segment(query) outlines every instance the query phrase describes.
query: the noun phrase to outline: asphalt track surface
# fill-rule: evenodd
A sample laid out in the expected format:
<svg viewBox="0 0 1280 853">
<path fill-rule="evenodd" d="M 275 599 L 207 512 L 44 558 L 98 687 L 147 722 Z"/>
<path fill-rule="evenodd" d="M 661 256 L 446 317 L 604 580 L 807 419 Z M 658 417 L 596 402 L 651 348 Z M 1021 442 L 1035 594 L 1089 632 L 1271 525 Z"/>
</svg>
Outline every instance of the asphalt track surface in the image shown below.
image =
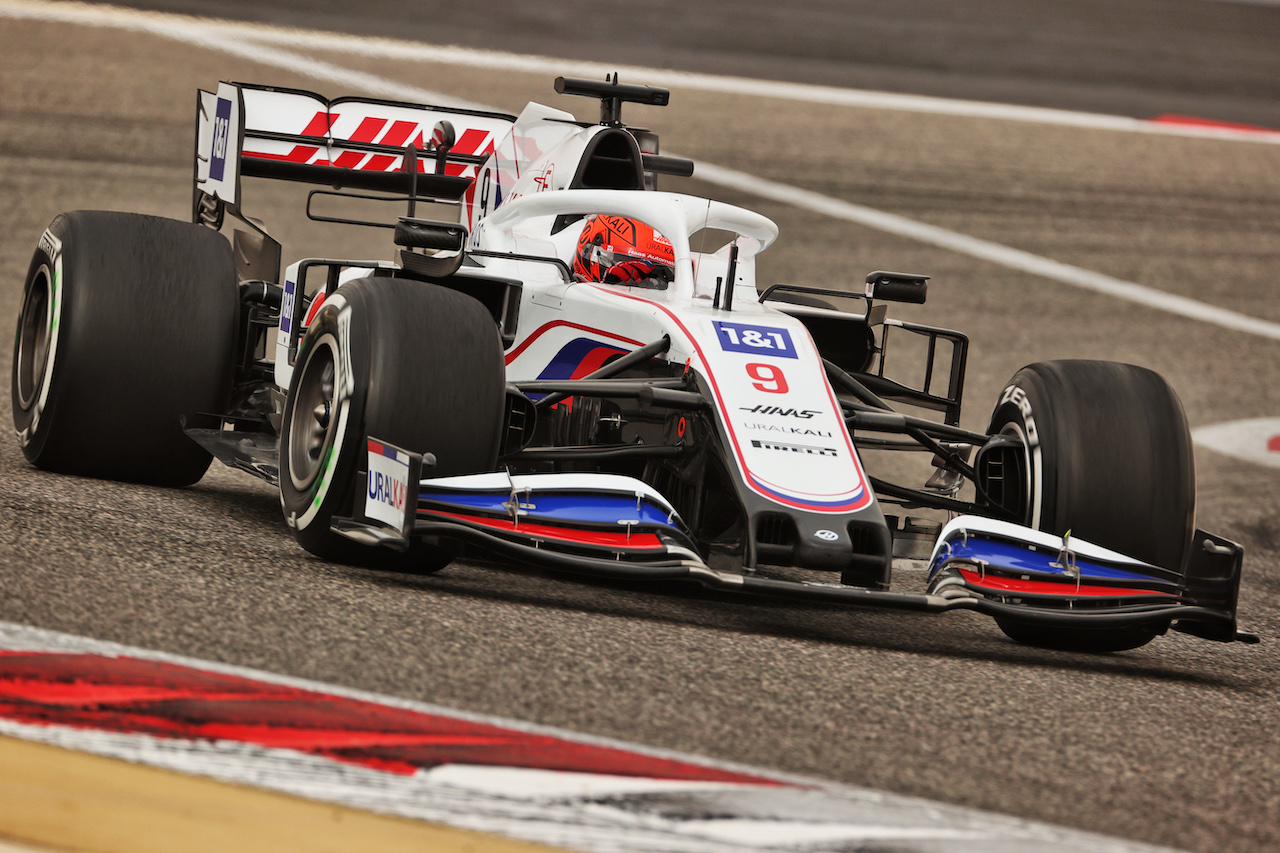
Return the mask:
<svg viewBox="0 0 1280 853">
<path fill-rule="evenodd" d="M 427 6 L 417 0 L 367 0 L 358 4 L 321 0 L 258 3 L 241 0 L 139 0 L 132 7 L 259 21 L 367 35 L 391 35 L 428 42 L 655 67 L 1149 117 L 1169 112 L 1280 128 L 1280 6 L 1270 0 L 1247 2 L 1196 0 L 925 0 L 804 0 L 782 4 L 771 0 L 652 0 L 642 3 L 615 0 L 439 0 Z"/>
<path fill-rule="evenodd" d="M 988 620 L 965 613 L 936 617 L 760 603 L 669 587 L 577 582 L 561 576 L 468 562 L 424 578 L 326 564 L 301 553 L 283 526 L 273 490 L 218 465 L 194 488 L 171 491 L 44 474 L 29 468 L 12 440 L 0 444 L 0 619 L 266 670 L 1196 850 L 1280 851 L 1280 702 L 1280 482 L 1274 470 L 1198 450 L 1199 524 L 1246 545 L 1241 623 L 1264 636 L 1263 646 L 1221 645 L 1173 634 L 1133 652 L 1102 656 L 1042 651 L 1013 645 Z M 1280 146 L 1149 136 L 676 91 L 667 110 L 636 110 L 633 118 L 662 132 L 665 149 L 949 228 L 1273 321 L 1280 320 Z M 14 322 L 29 254 L 46 223 L 60 210 L 101 207 L 185 217 L 189 205 L 194 91 L 226 78 L 338 92 L 330 83 L 162 38 L 50 23 L 0 18 L 0 319 Z M 782 205 L 719 190 L 694 179 L 665 186 L 749 205 L 778 220 L 784 237 L 761 261 L 761 278 L 803 284 L 856 283 L 870 268 L 904 269 L 932 274 L 929 305 L 894 308 L 895 316 L 963 329 L 972 339 L 965 425 L 980 429 L 1004 381 L 1021 365 L 1046 358 L 1089 357 L 1133 362 L 1158 369 L 1179 389 L 1192 426 L 1280 413 L 1280 344 L 1135 306 Z M 331 53 L 332 63 L 513 110 L 534 98 L 589 114 L 594 106 L 556 98 L 544 77 Z M 283 191 L 267 186 L 258 210 L 288 245 L 309 246 Z M 309 241 L 329 254 L 389 256 L 340 230 Z M 1273 7 L 1206 3 L 1204 7 L 1272 22 Z M 1244 26 L 1235 34 L 1247 55 L 1258 26 Z"/>
</svg>

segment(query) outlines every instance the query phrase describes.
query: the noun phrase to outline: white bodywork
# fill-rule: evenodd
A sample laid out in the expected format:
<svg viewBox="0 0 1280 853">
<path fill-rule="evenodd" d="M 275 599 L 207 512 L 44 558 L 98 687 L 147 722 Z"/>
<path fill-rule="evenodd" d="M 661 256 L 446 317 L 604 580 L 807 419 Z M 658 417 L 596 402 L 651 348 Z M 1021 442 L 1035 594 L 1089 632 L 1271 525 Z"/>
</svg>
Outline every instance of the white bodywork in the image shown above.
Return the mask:
<svg viewBox="0 0 1280 853">
<path fill-rule="evenodd" d="M 551 263 L 477 256 L 480 267 L 461 271 L 522 281 L 518 329 L 506 356 L 509 379 L 577 378 L 589 371 L 590 359 L 574 361 L 575 353 L 622 353 L 667 336 L 671 343 L 665 358 L 700 374 L 714 398 L 725 443 L 745 483 L 763 499 L 808 512 L 846 514 L 867 508 L 875 501 L 819 355 L 802 322 L 758 303 L 754 258 L 777 238 L 777 225 L 762 215 L 730 205 L 690 196 L 647 191 L 567 189 L 594 137 L 613 128 L 578 124 L 570 113 L 531 103 L 517 119 L 352 99 L 329 101 L 309 93 L 222 85 L 217 94 L 201 93 L 196 187 L 231 204 L 239 201 L 239 156 L 356 170 L 394 172 L 404 169 L 404 157 L 353 150 L 351 142 L 424 147 L 438 121 L 449 120 L 458 132 L 453 152 L 487 157 L 482 165 L 452 165 L 448 173 L 475 180 L 461 202 L 460 220 L 470 226 L 469 250 L 535 256 L 571 264 L 581 224 L 553 233 L 556 217 L 606 213 L 643 220 L 670 241 L 675 254 L 675 281 L 665 290 L 567 281 L 562 268 Z M 276 381 L 283 389 L 291 381 L 286 310 L 276 344 Z M 694 250 L 708 229 L 730 233 L 732 243 L 710 252 Z M 285 276 L 286 301 L 302 297 L 295 262 Z M 730 283 L 730 244 L 738 248 Z M 368 270 L 347 270 L 344 278 L 368 275 Z M 435 162 L 425 155 L 418 169 L 432 168 Z M 261 138 L 275 133 L 303 139 Z M 723 307 L 732 288 L 732 311 Z"/>
<path fill-rule="evenodd" d="M 524 283 L 518 340 L 508 353 L 508 377 L 516 381 L 540 378 L 561 352 L 585 337 L 607 347 L 630 350 L 667 335 L 672 340 L 667 360 L 688 365 L 709 382 L 733 458 L 746 483 L 761 497 L 799 510 L 845 514 L 867 507 L 874 501 L 819 355 L 802 322 L 757 302 L 755 256 L 777 238 L 777 226 L 765 217 L 742 208 L 690 196 L 639 191 L 555 190 L 517 197 L 483 220 L 473 236 L 474 248 L 497 252 L 555 257 L 570 263 L 581 226 L 571 227 L 552 238 L 551 225 L 557 215 L 607 213 L 640 219 L 671 241 L 676 261 L 676 279 L 667 290 L 564 281 L 556 266 L 525 261 L 482 258 L 485 274 L 521 279 Z M 693 235 L 706 228 L 732 232 L 739 250 L 734 279 L 733 311 L 713 307 L 716 282 L 729 274 L 729 246 L 710 254 L 692 251 Z M 795 414 L 762 413 L 775 408 Z"/>
</svg>

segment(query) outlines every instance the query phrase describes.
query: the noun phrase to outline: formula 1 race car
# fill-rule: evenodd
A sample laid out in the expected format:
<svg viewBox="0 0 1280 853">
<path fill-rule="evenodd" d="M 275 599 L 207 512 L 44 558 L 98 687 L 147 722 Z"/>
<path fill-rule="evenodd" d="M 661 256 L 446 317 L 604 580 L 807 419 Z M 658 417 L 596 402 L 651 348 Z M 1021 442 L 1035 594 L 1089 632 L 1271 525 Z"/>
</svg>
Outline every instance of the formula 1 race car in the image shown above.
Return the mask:
<svg viewBox="0 0 1280 853">
<path fill-rule="evenodd" d="M 47 470 L 181 486 L 200 480 L 213 457 L 279 486 L 285 520 L 305 549 L 324 558 L 424 572 L 440 569 L 467 549 L 503 560 L 610 578 L 690 579 L 712 588 L 864 607 L 986 613 L 1020 643 L 1094 651 L 1134 649 L 1171 628 L 1216 641 L 1257 641 L 1235 627 L 1242 547 L 1196 528 L 1193 456 L 1185 415 L 1175 393 L 1157 373 L 1130 365 L 1094 361 L 1047 361 L 1022 368 L 999 396 L 985 433 L 959 426 L 968 341 L 961 333 L 887 318 L 886 302 L 924 303 L 928 276 L 876 270 L 857 290 L 776 285 L 757 291 L 756 258 L 779 234 L 769 218 L 725 203 L 655 190 L 658 175 L 692 175 L 692 162 L 659 154 L 657 134 L 622 123 L 623 104 L 666 105 L 667 90 L 619 83 L 557 78 L 556 92 L 600 99 L 598 124 L 534 103 L 517 116 L 227 83 L 199 94 L 193 223 L 98 210 L 60 214 L 41 237 L 30 268 L 15 344 L 12 393 L 16 430 L 27 459 Z M 303 257 L 281 270 L 281 245 L 242 206 L 243 179 L 275 179 L 313 185 L 305 206 L 309 219 L 391 230 L 399 262 Z M 929 462 L 922 487 L 869 476 L 864 456 L 913 449 Z M 886 374 L 890 340 L 921 353 L 918 382 Z M 891 589 L 894 561 L 928 567 L 923 591 Z M 645 231 L 651 248 L 611 255 L 607 236 Z M 358 202 L 391 211 L 382 218 L 325 212 L 325 204 Z M 451 211 L 443 220 L 417 216 L 424 207 Z"/>
</svg>

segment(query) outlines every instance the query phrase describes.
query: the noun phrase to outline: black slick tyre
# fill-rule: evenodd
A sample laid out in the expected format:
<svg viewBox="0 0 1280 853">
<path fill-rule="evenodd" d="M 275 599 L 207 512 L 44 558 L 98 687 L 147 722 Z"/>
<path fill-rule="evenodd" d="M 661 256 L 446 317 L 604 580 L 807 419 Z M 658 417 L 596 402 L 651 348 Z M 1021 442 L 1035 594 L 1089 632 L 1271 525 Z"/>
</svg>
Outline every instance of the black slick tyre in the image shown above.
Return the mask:
<svg viewBox="0 0 1280 853">
<path fill-rule="evenodd" d="M 414 452 L 434 454 L 438 464 L 423 475 L 439 477 L 491 471 L 496 467 L 505 407 L 505 369 L 498 331 L 488 311 L 476 299 L 442 287 L 404 279 L 373 277 L 347 283 L 329 297 L 307 331 L 296 360 L 285 407 L 280 446 L 280 486 L 283 511 L 300 544 L 312 554 L 335 561 L 425 572 L 442 568 L 457 555 L 447 543 L 416 542 L 407 555 L 358 544 L 330 530 L 333 517 L 351 516 L 366 452 L 364 441 L 370 436 Z"/>
<path fill-rule="evenodd" d="M 181 424 L 206 425 L 199 414 L 223 412 L 230 394 L 238 312 L 235 271 L 229 244 L 218 234 L 202 226 L 158 217 L 103 211 L 78 211 L 59 215 L 41 237 L 28 273 L 15 341 L 12 376 L 12 406 L 15 427 L 26 459 L 40 468 L 65 473 L 177 487 L 199 481 L 213 458 L 183 433 Z"/>
<path fill-rule="evenodd" d="M 1018 522 L 1059 536 L 1066 533 L 1163 568 L 1181 572 L 1194 529 L 1195 487 L 1193 450 L 1184 410 L 1174 391 L 1158 373 L 1133 365 L 1091 360 L 1064 360 L 1031 364 L 1016 373 L 1005 388 L 992 416 L 988 432 L 1018 438 L 1025 449 L 1016 484 Z M 1009 637 L 1030 645 L 1091 651 L 1118 651 L 1142 646 L 1158 635 L 1156 629 L 1048 629 L 1001 618 L 998 624 Z"/>
</svg>

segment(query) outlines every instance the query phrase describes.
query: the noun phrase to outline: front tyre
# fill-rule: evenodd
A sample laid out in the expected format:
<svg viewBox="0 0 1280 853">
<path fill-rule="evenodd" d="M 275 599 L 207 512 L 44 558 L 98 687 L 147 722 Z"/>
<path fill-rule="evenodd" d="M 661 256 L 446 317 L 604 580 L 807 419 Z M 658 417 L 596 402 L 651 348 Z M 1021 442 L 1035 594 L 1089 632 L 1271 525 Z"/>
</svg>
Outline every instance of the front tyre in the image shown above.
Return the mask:
<svg viewBox="0 0 1280 853">
<path fill-rule="evenodd" d="M 442 287 L 403 279 L 375 277 L 348 283 L 327 299 L 301 344 L 284 412 L 280 449 L 280 482 L 282 509 L 300 544 L 312 554 L 341 562 L 382 565 L 425 572 L 443 568 L 457 553 L 448 544 L 415 542 L 408 556 L 360 545 L 330 530 L 333 517 L 352 516 L 369 435 L 417 453 L 433 453 L 438 464 L 426 474 L 436 477 L 493 471 L 498 455 L 505 399 L 505 370 L 499 335 L 491 316 L 476 299 Z"/>
<path fill-rule="evenodd" d="M 1008 480 L 997 487 L 1014 521 L 1060 536 L 1066 533 L 1163 568 L 1180 571 L 1194 531 L 1195 489 L 1193 449 L 1183 407 L 1169 384 L 1155 372 L 1136 366 L 1102 361 L 1066 360 L 1031 364 L 1016 373 L 1005 388 L 992 415 L 988 433 L 1016 438 L 1022 447 L 1019 463 L 1000 466 Z M 1009 637 L 1030 645 L 1092 651 L 1118 651 L 1142 646 L 1159 634 L 1153 629 L 1049 629 L 1006 619 L 996 621 Z"/>
</svg>

